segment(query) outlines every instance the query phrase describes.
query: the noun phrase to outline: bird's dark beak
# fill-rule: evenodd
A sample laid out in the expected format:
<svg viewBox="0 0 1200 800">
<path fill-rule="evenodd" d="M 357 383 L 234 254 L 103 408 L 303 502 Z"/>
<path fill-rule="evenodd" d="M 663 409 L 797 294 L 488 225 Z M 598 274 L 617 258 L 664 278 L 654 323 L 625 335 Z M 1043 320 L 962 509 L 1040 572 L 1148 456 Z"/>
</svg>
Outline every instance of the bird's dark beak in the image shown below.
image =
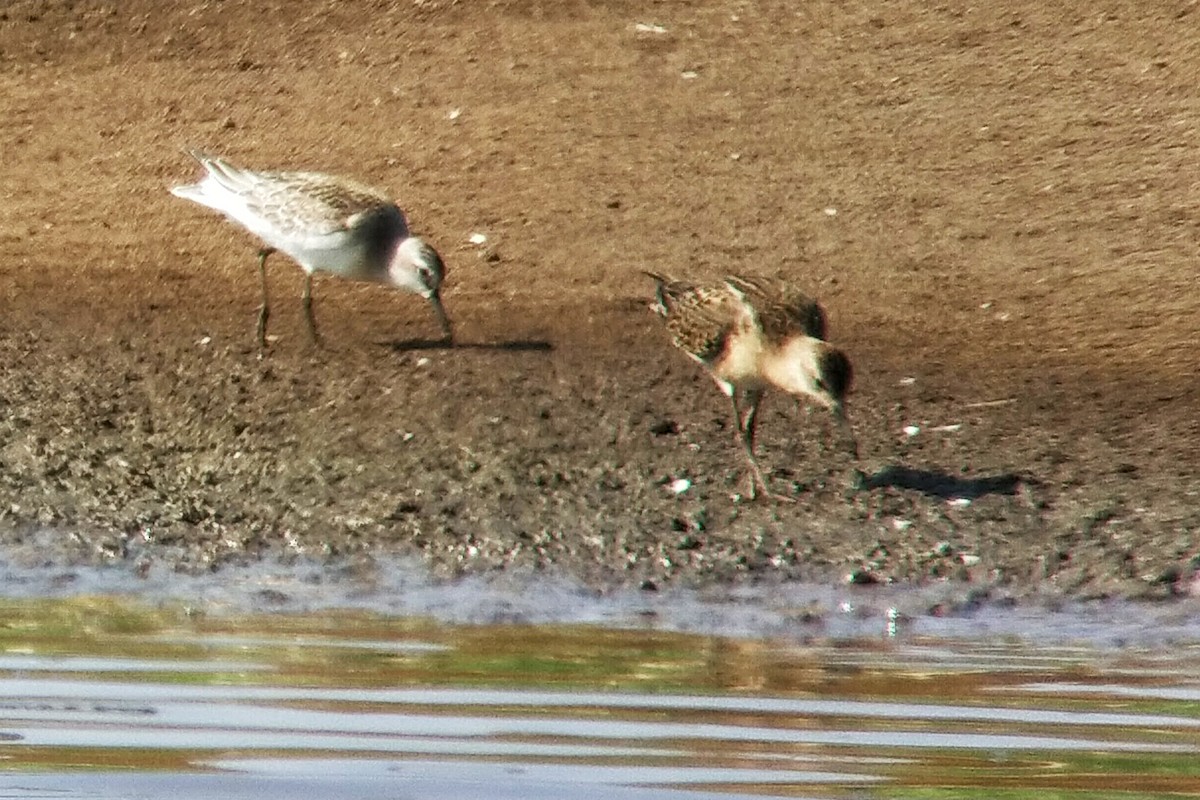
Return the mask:
<svg viewBox="0 0 1200 800">
<path fill-rule="evenodd" d="M 867 477 L 860 467 L 861 461 L 858 443 L 846 414 L 844 403 L 836 403 L 831 409 L 838 424 L 840 433 L 846 444 L 847 450 L 855 465 L 851 471 L 851 480 L 848 488 L 851 494 L 869 487 L 869 482 Z"/>
<path fill-rule="evenodd" d="M 429 296 L 429 301 L 433 309 L 436 318 L 442 330 L 444 341 L 448 343 L 453 343 L 453 335 L 451 323 L 446 313 L 439 294 L 435 292 Z"/>
<path fill-rule="evenodd" d="M 848 451 L 856 463 L 860 458 L 858 443 L 851 426 L 843 403 L 837 403 L 830 407 L 841 433 L 846 442 Z"/>
</svg>

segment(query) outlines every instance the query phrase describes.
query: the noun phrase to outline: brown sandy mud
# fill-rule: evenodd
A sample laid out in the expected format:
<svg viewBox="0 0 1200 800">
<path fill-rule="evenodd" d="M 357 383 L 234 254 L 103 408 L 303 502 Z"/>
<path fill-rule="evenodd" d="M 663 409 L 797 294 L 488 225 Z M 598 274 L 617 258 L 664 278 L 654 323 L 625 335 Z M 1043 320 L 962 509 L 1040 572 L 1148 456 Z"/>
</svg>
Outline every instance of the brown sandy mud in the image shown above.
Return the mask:
<svg viewBox="0 0 1200 800">
<path fill-rule="evenodd" d="M 1194 344 L 1197 338 L 1197 4 L 1084 5 L 1024 2 L 964 9 L 913 2 L 375 2 L 18 2 L 0 11 L 0 359 L 0 539 L 14 544 L 49 529 L 56 542 L 37 559 L 174 564 L 188 571 L 275 554 L 418 556 L 440 576 L 509 568 L 560 570 L 600 587 L 777 580 L 950 581 L 996 594 L 1155 597 L 1190 593 L 1197 556 L 1198 412 Z M 253 237 L 166 191 L 196 176 L 184 146 L 196 146 L 254 168 L 320 169 L 390 188 L 450 267 L 444 297 L 461 345 L 439 349 L 425 302 L 398 291 L 318 277 L 315 298 L 326 346 L 309 344 L 300 307 L 301 271 L 281 256 L 270 262 L 273 346 L 262 359 L 253 338 L 258 294 Z M 798 503 L 749 502 L 725 398 L 675 350 L 648 311 L 647 268 L 684 278 L 739 272 L 793 276 L 826 304 L 832 340 L 853 358 L 857 378 L 849 408 L 869 485 L 854 492 L 849 458 L 830 446 L 832 423 L 776 395 L 765 402 L 758 446 L 774 487 Z"/>
</svg>

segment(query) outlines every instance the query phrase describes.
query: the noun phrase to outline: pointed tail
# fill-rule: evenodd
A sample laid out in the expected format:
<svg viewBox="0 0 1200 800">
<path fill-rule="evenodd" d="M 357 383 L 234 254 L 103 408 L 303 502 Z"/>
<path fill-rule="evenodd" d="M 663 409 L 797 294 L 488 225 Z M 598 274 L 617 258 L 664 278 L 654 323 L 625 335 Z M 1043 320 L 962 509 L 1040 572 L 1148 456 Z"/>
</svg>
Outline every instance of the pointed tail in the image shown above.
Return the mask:
<svg viewBox="0 0 1200 800">
<path fill-rule="evenodd" d="M 674 293 L 672 289 L 676 282 L 660 274 L 646 270 L 641 270 L 642 274 L 654 280 L 656 284 L 655 295 L 655 303 L 650 305 L 650 310 L 663 317 L 667 317 L 670 312 Z"/>
</svg>

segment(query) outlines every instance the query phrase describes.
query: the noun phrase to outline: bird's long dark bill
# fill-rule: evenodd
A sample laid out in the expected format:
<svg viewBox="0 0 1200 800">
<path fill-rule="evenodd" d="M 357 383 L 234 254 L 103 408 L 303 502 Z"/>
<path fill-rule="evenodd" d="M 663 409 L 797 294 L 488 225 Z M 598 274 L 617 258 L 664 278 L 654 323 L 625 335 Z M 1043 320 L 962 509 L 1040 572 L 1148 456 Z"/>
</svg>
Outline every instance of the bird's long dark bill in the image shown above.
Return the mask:
<svg viewBox="0 0 1200 800">
<path fill-rule="evenodd" d="M 833 411 L 836 420 L 841 434 L 846 442 L 848 451 L 855 461 L 860 459 L 858 443 L 843 406 L 838 406 Z"/>
<path fill-rule="evenodd" d="M 452 327 L 439 295 L 434 294 L 429 299 L 438 322 L 442 329 L 443 335 L 446 342 L 453 342 L 453 336 Z"/>
</svg>

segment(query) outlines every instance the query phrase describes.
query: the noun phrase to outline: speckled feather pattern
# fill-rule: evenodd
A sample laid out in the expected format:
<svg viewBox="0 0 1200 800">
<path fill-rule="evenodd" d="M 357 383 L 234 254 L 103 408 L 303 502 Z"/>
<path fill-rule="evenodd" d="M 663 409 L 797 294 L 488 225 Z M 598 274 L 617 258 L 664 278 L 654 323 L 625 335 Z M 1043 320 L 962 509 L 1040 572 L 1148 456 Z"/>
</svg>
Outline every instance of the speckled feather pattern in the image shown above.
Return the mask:
<svg viewBox="0 0 1200 800">
<path fill-rule="evenodd" d="M 731 276 L 719 285 L 699 285 L 647 273 L 658 282 L 658 309 L 676 346 L 704 364 L 712 366 L 721 358 L 733 335 L 745 333 L 760 334 L 766 342 L 779 343 L 788 338 L 800 334 L 819 339 L 825 339 L 827 326 L 825 313 L 816 301 L 787 282 L 772 278 Z"/>
<path fill-rule="evenodd" d="M 724 286 L 701 286 L 683 281 L 676 281 L 649 273 L 658 283 L 658 310 L 676 347 L 707 366 L 711 366 L 720 359 L 733 335 L 753 322 L 746 316 L 744 305 Z"/>
<path fill-rule="evenodd" d="M 217 211 L 255 235 L 266 245 L 260 252 L 259 267 L 263 298 L 259 314 L 258 334 L 260 346 L 266 346 L 265 331 L 270 312 L 265 269 L 266 258 L 275 250 L 290 256 L 306 272 L 303 302 L 310 335 L 315 342 L 318 338 L 312 310 L 312 274 L 319 270 L 349 279 L 382 283 L 420 294 L 431 303 L 446 342 L 452 339 L 451 326 L 439 295 L 446 271 L 444 262 L 430 245 L 410 233 L 404 212 L 385 193 L 347 178 L 307 171 L 258 171 L 239 168 L 227 161 L 192 150 L 190 154 L 201 163 L 206 173 L 198 183 L 171 187 L 173 194 Z"/>
<path fill-rule="evenodd" d="M 291 256 L 307 272 L 324 271 L 352 279 L 389 283 L 419 292 L 425 289 L 416 273 L 419 265 L 397 260 L 398 248 L 408 240 L 411 252 L 423 251 L 423 243 L 411 236 L 403 211 L 381 191 L 342 177 L 308 171 L 259 171 L 240 168 L 223 159 L 192 151 L 207 173 L 199 183 L 172 187 L 173 194 L 214 209 L 258 236 L 267 245 Z"/>
<path fill-rule="evenodd" d="M 827 339 L 827 323 L 825 312 L 816 300 L 790 283 L 778 278 L 762 277 L 728 276 L 725 281 L 727 286 L 744 297 L 744 302 L 752 308 L 765 337 L 769 340 L 779 340 L 799 332 L 821 340 Z"/>
<path fill-rule="evenodd" d="M 395 214 L 395 204 L 390 198 L 369 186 L 347 179 L 314 172 L 288 171 L 264 172 L 243 170 L 223 160 L 196 154 L 197 158 L 208 168 L 211 177 L 242 197 L 248 208 L 279 231 L 295 231 L 310 235 L 329 234 L 352 229 L 375 214 Z"/>
</svg>

